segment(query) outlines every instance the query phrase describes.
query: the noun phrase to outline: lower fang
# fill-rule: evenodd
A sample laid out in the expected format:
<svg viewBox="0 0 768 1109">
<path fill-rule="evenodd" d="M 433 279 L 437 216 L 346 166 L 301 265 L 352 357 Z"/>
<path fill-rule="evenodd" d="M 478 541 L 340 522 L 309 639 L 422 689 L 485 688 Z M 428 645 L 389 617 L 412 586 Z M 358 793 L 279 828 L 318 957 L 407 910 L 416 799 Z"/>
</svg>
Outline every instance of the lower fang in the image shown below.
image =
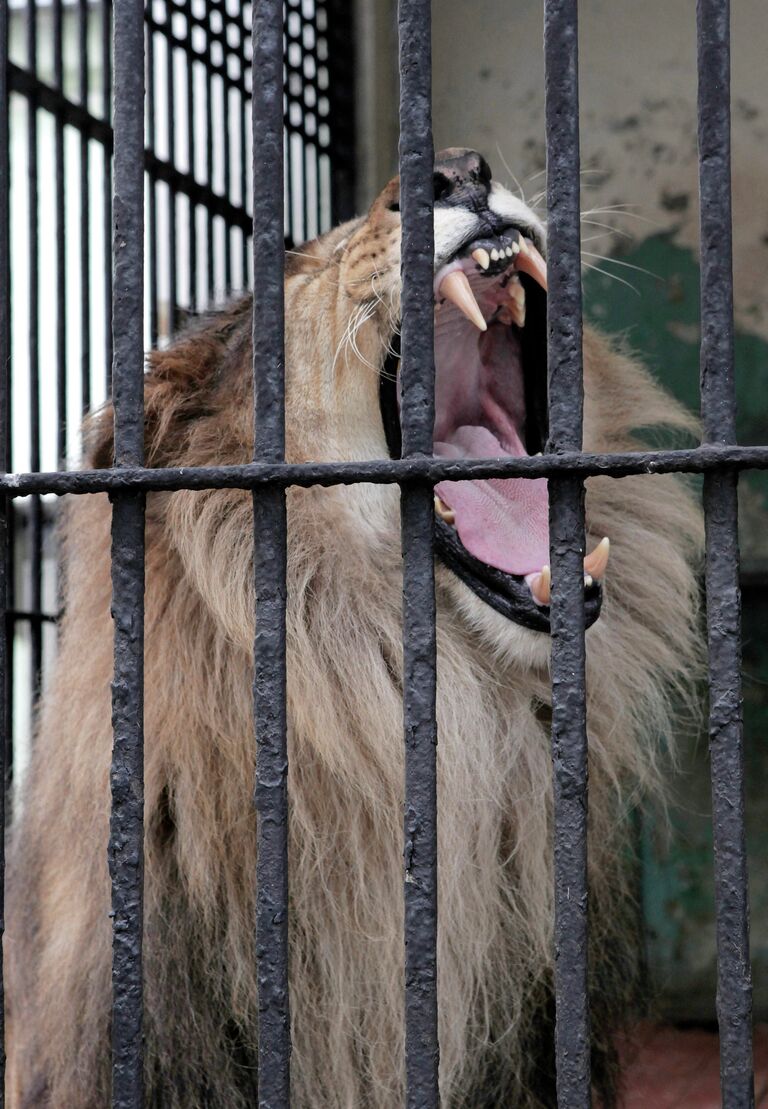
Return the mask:
<svg viewBox="0 0 768 1109">
<path fill-rule="evenodd" d="M 434 500 L 435 511 L 444 521 L 450 525 L 455 524 L 455 514 L 453 510 L 443 502 L 439 496 L 435 495 Z"/>
<path fill-rule="evenodd" d="M 551 591 L 551 571 L 549 566 L 545 564 L 540 572 L 525 576 L 534 599 L 539 604 L 544 605 L 548 605 L 550 601 Z"/>
<path fill-rule="evenodd" d="M 599 581 L 604 575 L 607 567 L 610 550 L 610 544 L 609 539 L 605 536 L 601 541 L 589 555 L 584 558 L 584 571 L 594 579 Z"/>
</svg>

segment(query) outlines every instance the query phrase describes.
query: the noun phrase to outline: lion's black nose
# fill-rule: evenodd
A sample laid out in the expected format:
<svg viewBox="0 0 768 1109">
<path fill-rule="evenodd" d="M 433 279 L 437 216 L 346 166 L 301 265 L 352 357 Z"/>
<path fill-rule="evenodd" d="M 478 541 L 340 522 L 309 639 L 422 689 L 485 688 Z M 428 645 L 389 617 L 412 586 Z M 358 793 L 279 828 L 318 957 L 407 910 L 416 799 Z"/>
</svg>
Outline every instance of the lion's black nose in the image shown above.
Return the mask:
<svg viewBox="0 0 768 1109">
<path fill-rule="evenodd" d="M 484 158 L 478 152 L 460 148 L 450 148 L 439 152 L 436 156 L 434 172 L 434 200 L 437 205 L 470 207 L 475 209 L 486 207 L 491 180 L 491 170 Z"/>
</svg>

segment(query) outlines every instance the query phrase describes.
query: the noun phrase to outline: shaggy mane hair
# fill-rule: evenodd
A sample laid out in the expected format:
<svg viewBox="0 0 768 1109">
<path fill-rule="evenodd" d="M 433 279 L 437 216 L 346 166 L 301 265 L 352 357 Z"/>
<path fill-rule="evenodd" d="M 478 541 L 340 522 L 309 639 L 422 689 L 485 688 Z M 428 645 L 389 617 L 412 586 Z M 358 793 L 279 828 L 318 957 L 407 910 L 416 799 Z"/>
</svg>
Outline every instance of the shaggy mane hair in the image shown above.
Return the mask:
<svg viewBox="0 0 768 1109">
<path fill-rule="evenodd" d="M 289 490 L 288 674 L 293 1105 L 298 1109 L 388 1109 L 403 1104 L 403 1064 L 401 576 L 398 491 L 392 486 Z M 147 506 L 145 726 L 145 1005 L 147 1105 L 164 1109 L 242 1109 L 255 1103 L 258 1001 L 254 935 L 256 855 L 251 681 L 254 619 L 251 494 L 243 490 L 150 494 Z M 548 637 L 511 626 L 438 565 L 439 975 L 442 1102 L 451 1109 L 554 1105 L 552 1049 L 553 897 Z M 33 758 L 13 835 L 8 903 L 9 1105 L 100 1109 L 109 1103 L 110 947 L 108 844 L 111 646 L 108 498 L 102 494 L 71 499 L 64 528 L 66 599 L 57 663 L 42 702 Z M 613 542 L 602 616 L 587 633 L 590 769 L 591 962 L 595 1082 L 607 1106 L 616 1098 L 615 1033 L 637 994 L 635 914 L 626 876 L 629 812 L 642 800 L 662 792 L 673 705 L 690 699 L 697 654 L 695 562 L 701 538 L 700 514 L 684 484 L 674 477 L 591 478 L 587 496 L 588 548 L 608 534 Z M 350 330 L 363 298 L 355 268 L 375 248 L 397 269 L 395 218 L 374 205 L 371 214 L 308 246 L 286 276 L 289 459 L 381 457 L 385 452 L 371 365 L 379 365 L 398 290 Z M 252 456 L 250 302 L 246 298 L 150 357 L 145 389 L 147 465 L 184 466 L 243 462 Z M 590 331 L 585 335 L 586 449 L 635 450 L 637 426 L 691 429 L 691 420 L 636 363 Z M 112 413 L 108 406 L 87 425 L 87 466 L 112 463 Z"/>
</svg>

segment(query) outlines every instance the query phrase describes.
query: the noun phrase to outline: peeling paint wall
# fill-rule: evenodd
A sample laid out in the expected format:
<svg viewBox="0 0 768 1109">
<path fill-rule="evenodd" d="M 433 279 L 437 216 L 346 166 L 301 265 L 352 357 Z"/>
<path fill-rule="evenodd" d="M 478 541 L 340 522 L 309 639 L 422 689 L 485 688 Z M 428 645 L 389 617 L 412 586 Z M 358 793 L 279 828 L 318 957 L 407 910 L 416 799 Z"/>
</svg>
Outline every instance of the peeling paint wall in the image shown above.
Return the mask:
<svg viewBox="0 0 768 1109">
<path fill-rule="evenodd" d="M 698 243 L 695 3 L 678 0 L 582 0 L 580 5 L 581 117 L 585 262 L 614 276 L 585 269 L 585 309 L 590 319 L 608 332 L 621 332 L 661 380 L 692 408 L 698 407 Z M 544 121 L 541 0 L 442 0 L 433 6 L 434 145 L 467 145 L 485 152 L 498 179 L 535 200 L 544 186 Z M 706 736 L 686 749 L 671 812 L 671 839 L 654 826 L 645 831 L 643 895 L 651 966 L 658 985 L 660 1011 L 680 1020 L 714 1020 L 715 949 L 713 915 L 709 784 Z M 732 0 L 734 268 L 740 442 L 768 442 L 768 84 L 765 61 L 768 38 L 768 6 L 761 0 Z M 748 810 L 756 1002 L 758 1014 L 768 1017 L 768 811 L 766 730 L 768 707 L 768 475 L 750 475 L 741 482 L 741 534 L 745 580 L 745 715 L 748 764 Z M 369 139 L 361 178 L 367 199 L 396 167 L 396 77 L 394 4 L 387 0 L 363 0 L 388 33 L 377 38 L 376 113 L 360 122 Z"/>
</svg>

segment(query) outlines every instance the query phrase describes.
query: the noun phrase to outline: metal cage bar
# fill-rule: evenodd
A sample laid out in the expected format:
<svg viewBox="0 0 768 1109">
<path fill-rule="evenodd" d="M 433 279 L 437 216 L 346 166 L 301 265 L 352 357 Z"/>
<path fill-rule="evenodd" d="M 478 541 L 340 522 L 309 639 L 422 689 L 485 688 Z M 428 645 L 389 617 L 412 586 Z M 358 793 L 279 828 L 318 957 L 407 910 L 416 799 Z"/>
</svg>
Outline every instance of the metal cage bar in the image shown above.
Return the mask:
<svg viewBox="0 0 768 1109">
<path fill-rule="evenodd" d="M 751 1020 L 739 676 L 740 654 L 736 488 L 740 468 L 768 468 L 768 447 L 735 446 L 730 208 L 728 0 L 698 0 L 700 166 L 702 207 L 702 407 L 705 443 L 690 450 L 587 455 L 581 451 L 581 334 L 577 32 L 577 0 L 547 0 L 545 11 L 550 283 L 548 306 L 550 442 L 541 458 L 446 460 L 431 457 L 434 413 L 432 182 L 429 3 L 425 0 L 400 0 L 403 365 L 403 459 L 366 462 L 289 464 L 284 461 L 284 216 L 283 8 L 281 0 L 257 0 L 253 22 L 253 261 L 258 280 L 253 312 L 255 460 L 250 465 L 153 470 L 143 468 L 143 250 L 144 164 L 169 187 L 206 207 L 211 245 L 214 216 L 248 234 L 247 212 L 206 184 L 144 149 L 144 26 L 141 0 L 115 0 L 115 110 L 113 330 L 114 352 L 115 468 L 102 471 L 9 474 L 10 283 L 8 118 L 4 111 L 0 147 L 0 444 L 5 472 L 0 477 L 2 505 L 19 496 L 107 491 L 113 498 L 113 600 L 115 631 L 113 806 L 109 847 L 113 894 L 113 1104 L 121 1109 L 142 1105 L 142 724 L 144 496 L 151 490 L 239 488 L 252 490 L 254 515 L 256 801 L 259 829 L 256 956 L 259 964 L 259 1103 L 262 1109 L 285 1109 L 290 1099 L 290 1015 L 288 985 L 287 761 L 285 642 L 287 486 L 396 482 L 401 488 L 404 568 L 405 893 L 407 1102 L 412 1109 L 439 1105 L 436 972 L 437 860 L 433 487 L 437 481 L 509 476 L 550 478 L 552 567 L 552 642 L 558 1099 L 562 1108 L 590 1105 L 586 863 L 587 773 L 582 572 L 584 549 L 583 482 L 590 475 L 705 473 L 711 743 L 718 921 L 719 989 L 723 1100 L 727 1107 L 752 1106 Z M 79 130 L 83 147 L 93 137 L 111 150 L 110 120 L 93 118 L 86 102 L 76 105 L 8 61 L 7 3 L 0 10 L 0 104 L 5 110 L 10 86 L 28 98 L 29 120 L 40 107 Z M 0 652 L 7 707 L 11 658 L 4 640 Z M 11 561 L 1 566 L 0 601 L 7 608 Z M 205 64 L 204 81 L 210 91 L 213 67 Z M 0 515 L 0 536 L 12 517 Z"/>
<path fill-rule="evenodd" d="M 112 801 L 109 854 L 113 917 L 112 1102 L 114 1109 L 138 1109 L 143 1105 L 142 978 L 143 880 L 143 750 L 144 494 L 135 492 L 116 494 L 113 499 L 112 546 L 112 612 L 115 625 L 114 672 L 112 689 L 113 757 L 111 775 Z M 113 214 L 113 385 L 115 466 L 143 466 L 144 446 L 143 396 L 144 232 L 144 29 L 142 0 L 116 0 L 114 12 L 114 122 L 115 144 Z"/>
<path fill-rule="evenodd" d="M 7 3 L 3 0 L 0 4 L 0 467 L 4 470 L 10 465 L 10 388 L 11 326 L 10 203 L 10 157 L 8 99 L 8 66 L 9 32 Z M 0 803 L 1 830 L 6 826 L 6 800 L 11 728 L 9 711 L 10 671 L 9 663 L 10 645 L 7 633 L 11 545 L 8 523 L 12 515 L 12 504 L 4 495 L 0 500 L 0 694 L 4 700 L 0 709 L 0 790 L 3 794 Z M 0 837 L 0 1106 L 4 1106 L 5 1044 L 5 999 L 3 969 L 3 939 L 5 927 L 5 834 Z"/>
<path fill-rule="evenodd" d="M 741 701 L 741 597 L 739 583 L 737 472 L 718 472 L 705 475 L 703 492 L 706 527 L 706 573 L 705 578 L 709 667 L 709 715 L 718 961 L 717 1009 L 720 1038 L 720 1063 L 723 1104 L 727 1109 L 754 1106 L 752 1042 L 752 987 L 749 948 L 749 905 L 745 826 L 744 758 Z M 701 256 L 701 410 L 704 442 L 721 445 L 736 442 L 733 298 L 730 123 L 730 0 L 697 0 L 698 69 L 698 120 Z"/>
<path fill-rule="evenodd" d="M 405 1031 L 406 1101 L 409 1109 L 438 1107 L 437 902 L 436 629 L 434 555 L 434 494 L 430 482 L 420 481 L 401 486 L 401 531 L 403 562 L 403 702 L 405 759 L 404 848 Z M 400 184 L 402 289 L 401 312 L 402 456 L 406 459 L 433 455 L 434 402 L 433 225 L 433 178 L 434 158 L 431 115 L 431 17 L 429 0 L 400 0 L 398 8 L 400 87 Z"/>
<path fill-rule="evenodd" d="M 259 991 L 259 1109 L 279 1109 L 290 1104 L 290 1012 L 288 986 L 288 833 L 286 683 L 286 491 L 273 483 L 253 494 L 254 544 L 254 581 L 256 600 L 256 629 L 254 645 L 254 710 L 256 741 L 256 807 L 258 815 L 257 896 L 256 936 Z M 282 0 L 256 0 L 253 15 L 253 263 L 255 295 L 253 307 L 254 459 L 270 462 L 283 460 L 285 445 L 284 264 L 283 181 Z"/>
<path fill-rule="evenodd" d="M 588 973 L 588 882 L 587 878 L 588 750 L 586 723 L 584 569 L 585 542 L 583 477 L 569 472 L 549 479 L 551 571 L 551 652 L 554 833 L 556 1064 L 558 1104 L 566 1109 L 591 1105 Z M 580 451 L 582 444 L 583 398 L 578 57 L 578 0 L 546 0 L 544 14 L 546 139 L 547 143 L 548 266 L 547 326 L 549 430 L 548 452 Z"/>
</svg>

